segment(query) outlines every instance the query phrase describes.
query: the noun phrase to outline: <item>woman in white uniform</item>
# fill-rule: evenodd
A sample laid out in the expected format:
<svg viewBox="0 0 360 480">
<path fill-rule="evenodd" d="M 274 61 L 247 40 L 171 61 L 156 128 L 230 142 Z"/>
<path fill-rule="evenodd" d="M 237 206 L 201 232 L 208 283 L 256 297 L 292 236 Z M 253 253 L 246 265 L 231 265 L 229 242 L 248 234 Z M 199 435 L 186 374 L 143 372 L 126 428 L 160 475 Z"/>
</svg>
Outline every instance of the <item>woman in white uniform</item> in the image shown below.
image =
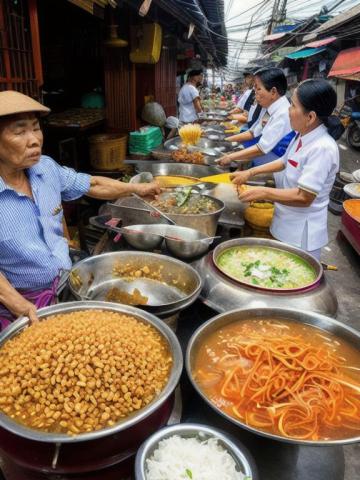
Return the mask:
<svg viewBox="0 0 360 480">
<path fill-rule="evenodd" d="M 327 224 L 327 209 L 330 194 L 339 166 L 339 151 L 336 142 L 343 132 L 343 128 L 338 118 L 331 115 L 337 103 L 336 93 L 327 81 L 311 79 L 300 84 L 294 93 L 289 111 L 292 128 L 299 133 L 290 145 L 282 158 L 271 163 L 233 174 L 233 184 L 240 185 L 246 183 L 250 178 L 259 174 L 281 172 L 276 178 L 276 188 L 257 187 L 243 192 L 239 188 L 239 199 L 245 202 L 260 200 L 275 201 L 275 212 L 271 228 L 272 235 L 279 240 L 301 248 L 320 259 L 321 248 L 328 243 Z"/>
<path fill-rule="evenodd" d="M 265 109 L 269 115 L 269 119 L 265 125 L 260 121 L 252 125 L 248 131 L 227 138 L 228 141 L 234 141 L 243 143 L 245 149 L 227 154 L 216 161 L 222 166 L 226 166 L 234 162 L 242 162 L 252 160 L 253 165 L 257 165 L 270 162 L 278 158 L 282 157 L 295 134 L 291 128 L 289 116 L 289 108 L 290 104 L 285 95 L 287 90 L 287 81 L 283 71 L 278 68 L 266 68 L 258 70 L 255 74 L 255 97 L 258 104 Z"/>
</svg>

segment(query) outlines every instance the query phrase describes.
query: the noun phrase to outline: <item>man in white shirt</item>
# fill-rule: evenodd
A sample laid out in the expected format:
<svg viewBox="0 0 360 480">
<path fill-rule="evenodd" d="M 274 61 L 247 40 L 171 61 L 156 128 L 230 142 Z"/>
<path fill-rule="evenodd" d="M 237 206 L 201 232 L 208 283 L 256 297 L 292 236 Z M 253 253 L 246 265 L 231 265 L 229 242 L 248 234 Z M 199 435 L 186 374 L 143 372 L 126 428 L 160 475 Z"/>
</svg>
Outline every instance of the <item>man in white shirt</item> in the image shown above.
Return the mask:
<svg viewBox="0 0 360 480">
<path fill-rule="evenodd" d="M 244 123 L 247 119 L 248 113 L 251 107 L 254 102 L 254 89 L 253 91 L 254 83 L 254 76 L 252 72 L 246 71 L 244 74 L 244 79 L 245 89 L 243 93 L 240 97 L 238 101 L 237 105 L 234 109 L 230 111 L 232 118 Z"/>
<path fill-rule="evenodd" d="M 267 109 L 269 117 L 268 121 L 264 126 L 262 121 L 255 123 L 248 131 L 227 138 L 228 141 L 235 141 L 243 143 L 246 148 L 221 157 L 217 162 L 223 166 L 228 165 L 233 162 L 247 161 L 252 159 L 256 159 L 254 165 L 266 163 L 282 156 L 285 152 L 290 142 L 295 135 L 291 128 L 289 114 L 289 108 L 290 104 L 285 95 L 287 90 L 287 80 L 282 70 L 278 68 L 259 69 L 255 74 L 255 88 L 256 100 L 262 107 Z"/>
<path fill-rule="evenodd" d="M 203 111 L 200 99 L 198 88 L 203 82 L 204 78 L 202 70 L 193 70 L 188 73 L 187 82 L 181 89 L 178 96 L 179 108 L 179 119 L 181 123 L 190 123 L 194 122 L 198 120 L 198 114 Z"/>
</svg>

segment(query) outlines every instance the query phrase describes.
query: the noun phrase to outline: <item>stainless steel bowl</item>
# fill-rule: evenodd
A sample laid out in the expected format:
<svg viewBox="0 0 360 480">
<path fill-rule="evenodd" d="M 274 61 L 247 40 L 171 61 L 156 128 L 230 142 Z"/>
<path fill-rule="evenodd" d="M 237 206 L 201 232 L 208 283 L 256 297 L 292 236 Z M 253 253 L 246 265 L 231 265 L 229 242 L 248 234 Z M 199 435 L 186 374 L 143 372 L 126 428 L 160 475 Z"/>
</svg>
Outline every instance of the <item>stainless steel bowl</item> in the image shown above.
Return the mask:
<svg viewBox="0 0 360 480">
<path fill-rule="evenodd" d="M 257 475 L 256 468 L 252 459 L 249 454 L 243 446 L 240 447 L 220 431 L 214 428 L 199 424 L 190 424 L 180 424 L 164 428 L 154 434 L 147 440 L 143 444 L 140 448 L 136 456 L 135 465 L 135 480 L 147 480 L 146 469 L 146 461 L 152 456 L 160 441 L 176 435 L 186 438 L 200 437 L 202 441 L 212 438 L 216 438 L 220 446 L 224 448 L 233 458 L 237 466 L 237 470 L 252 480 L 257 480 Z"/>
<path fill-rule="evenodd" d="M 199 274 L 189 265 L 179 260 L 164 255 L 146 252 L 124 251 L 118 251 L 87 258 L 75 264 L 71 270 L 69 278 L 69 285 L 74 296 L 80 300 L 105 300 L 110 289 L 114 287 L 131 294 L 136 287 L 141 293 L 149 298 L 147 306 L 142 304 L 141 308 L 148 310 L 157 315 L 169 315 L 177 312 L 185 308 L 195 301 L 200 292 L 202 283 Z M 144 277 L 136 278 L 114 276 L 113 270 L 116 263 L 127 264 L 135 271 L 147 266 L 152 271 L 158 271 L 161 266 L 162 277 L 160 282 Z"/>
<path fill-rule="evenodd" d="M 192 228 L 173 226 L 166 226 L 166 233 L 165 242 L 168 249 L 172 254 L 179 258 L 186 259 L 191 259 L 203 255 L 208 249 L 213 242 L 212 238 L 208 239 L 208 237 L 199 231 Z"/>
<path fill-rule="evenodd" d="M 85 301 L 83 302 L 74 302 L 66 303 L 40 309 L 38 313 L 40 320 L 57 314 L 64 314 L 82 310 L 91 310 L 114 311 L 134 316 L 143 322 L 151 325 L 158 330 L 168 343 L 173 359 L 173 364 L 168 382 L 164 389 L 156 399 L 150 404 L 125 420 L 111 427 L 88 433 L 83 433 L 76 436 L 71 436 L 64 434 L 43 432 L 31 429 L 21 425 L 0 412 L 0 427 L 24 438 L 40 442 L 58 443 L 62 444 L 67 443 L 76 443 L 94 440 L 116 434 L 125 435 L 131 435 L 131 428 L 144 421 L 161 407 L 167 400 L 174 391 L 179 380 L 182 370 L 182 352 L 178 339 L 171 329 L 155 316 L 149 313 L 133 307 L 117 304 L 102 302 L 93 302 Z M 21 317 L 9 327 L 0 334 L 0 348 L 7 341 L 17 335 L 28 326 L 29 319 Z"/>
<path fill-rule="evenodd" d="M 121 233 L 125 239 L 128 243 L 130 245 L 138 250 L 153 250 L 161 247 L 164 239 L 163 232 L 164 228 L 166 228 L 166 225 L 156 224 L 154 225 L 133 225 L 121 228 Z M 115 230 L 110 227 L 109 230 Z"/>
<path fill-rule="evenodd" d="M 153 176 L 174 175 L 188 176 L 198 178 L 209 176 L 213 174 L 223 173 L 223 171 L 220 167 L 181 163 L 154 163 L 146 166 L 141 165 L 141 171 L 147 171 L 151 172 Z M 140 167 L 136 168 L 140 171 Z"/>
<path fill-rule="evenodd" d="M 187 259 L 191 259 L 204 254 L 213 242 L 213 238 L 207 236 L 196 230 L 191 228 L 171 225 L 154 224 L 156 225 L 134 225 L 117 229 L 109 227 L 110 230 L 120 231 L 128 243 L 135 248 L 139 250 L 152 250 L 160 247 L 164 239 L 169 252 L 178 258 Z"/>
<path fill-rule="evenodd" d="M 193 365 L 198 348 L 205 342 L 208 336 L 229 324 L 243 320 L 256 319 L 276 319 L 279 323 L 282 320 L 297 322 L 310 325 L 331 333 L 346 341 L 359 350 L 360 350 L 360 332 L 341 323 L 333 319 L 320 314 L 301 310 L 296 310 L 281 308 L 249 308 L 235 310 L 216 316 L 208 321 L 195 331 L 188 344 L 186 355 L 186 367 L 188 375 L 194 387 L 200 396 L 218 413 L 234 424 L 240 427 L 262 436 L 272 439 L 289 443 L 315 446 L 334 445 L 341 445 L 345 444 L 356 443 L 360 441 L 360 435 L 345 439 L 312 441 L 292 439 L 259 430 L 244 423 L 227 414 L 214 405 L 202 391 L 193 376 Z"/>
</svg>

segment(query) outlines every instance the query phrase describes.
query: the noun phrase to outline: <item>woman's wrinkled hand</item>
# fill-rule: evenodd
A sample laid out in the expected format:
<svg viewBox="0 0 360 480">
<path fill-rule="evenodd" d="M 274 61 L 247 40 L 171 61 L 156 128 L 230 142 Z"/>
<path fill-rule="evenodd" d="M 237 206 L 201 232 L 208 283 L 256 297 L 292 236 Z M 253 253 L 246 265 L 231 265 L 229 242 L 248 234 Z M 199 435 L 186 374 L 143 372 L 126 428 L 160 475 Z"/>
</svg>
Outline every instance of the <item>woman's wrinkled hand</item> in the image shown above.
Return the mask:
<svg viewBox="0 0 360 480">
<path fill-rule="evenodd" d="M 29 318 L 31 324 L 36 323 L 39 319 L 37 314 L 37 310 L 35 305 L 19 294 L 18 298 L 14 301 L 12 303 L 8 308 L 15 317 L 25 316 Z"/>
<path fill-rule="evenodd" d="M 134 193 L 135 193 L 142 197 L 150 196 L 153 197 L 160 194 L 162 190 L 157 182 L 150 182 L 152 183 L 148 183 L 134 184 Z"/>
</svg>

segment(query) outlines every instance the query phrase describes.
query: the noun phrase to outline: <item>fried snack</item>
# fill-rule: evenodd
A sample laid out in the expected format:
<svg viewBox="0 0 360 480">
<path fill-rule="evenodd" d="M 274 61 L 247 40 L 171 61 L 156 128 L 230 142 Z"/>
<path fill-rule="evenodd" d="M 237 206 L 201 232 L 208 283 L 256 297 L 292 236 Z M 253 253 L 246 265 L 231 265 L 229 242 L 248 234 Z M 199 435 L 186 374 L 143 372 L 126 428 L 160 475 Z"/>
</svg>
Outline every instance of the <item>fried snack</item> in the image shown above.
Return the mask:
<svg viewBox="0 0 360 480">
<path fill-rule="evenodd" d="M 0 351 L 0 411 L 20 423 L 33 429 L 74 435 L 85 432 L 90 432 L 111 426 L 149 404 L 162 391 L 168 380 L 172 363 L 172 357 L 165 339 L 152 325 L 146 324 L 134 317 L 116 312 L 96 310 L 86 310 L 63 314 L 59 314 L 32 325 L 15 337 L 7 341 Z"/>
<path fill-rule="evenodd" d="M 204 164 L 204 156 L 201 152 L 197 151 L 193 152 L 189 152 L 188 150 L 183 148 L 176 151 L 172 153 L 172 159 L 177 162 L 186 163 L 200 164 Z"/>
<path fill-rule="evenodd" d="M 131 294 L 116 287 L 112 287 L 107 293 L 105 297 L 106 301 L 120 303 L 128 305 L 146 305 L 148 302 L 148 297 L 141 294 L 141 293 L 136 287 Z"/>
</svg>

